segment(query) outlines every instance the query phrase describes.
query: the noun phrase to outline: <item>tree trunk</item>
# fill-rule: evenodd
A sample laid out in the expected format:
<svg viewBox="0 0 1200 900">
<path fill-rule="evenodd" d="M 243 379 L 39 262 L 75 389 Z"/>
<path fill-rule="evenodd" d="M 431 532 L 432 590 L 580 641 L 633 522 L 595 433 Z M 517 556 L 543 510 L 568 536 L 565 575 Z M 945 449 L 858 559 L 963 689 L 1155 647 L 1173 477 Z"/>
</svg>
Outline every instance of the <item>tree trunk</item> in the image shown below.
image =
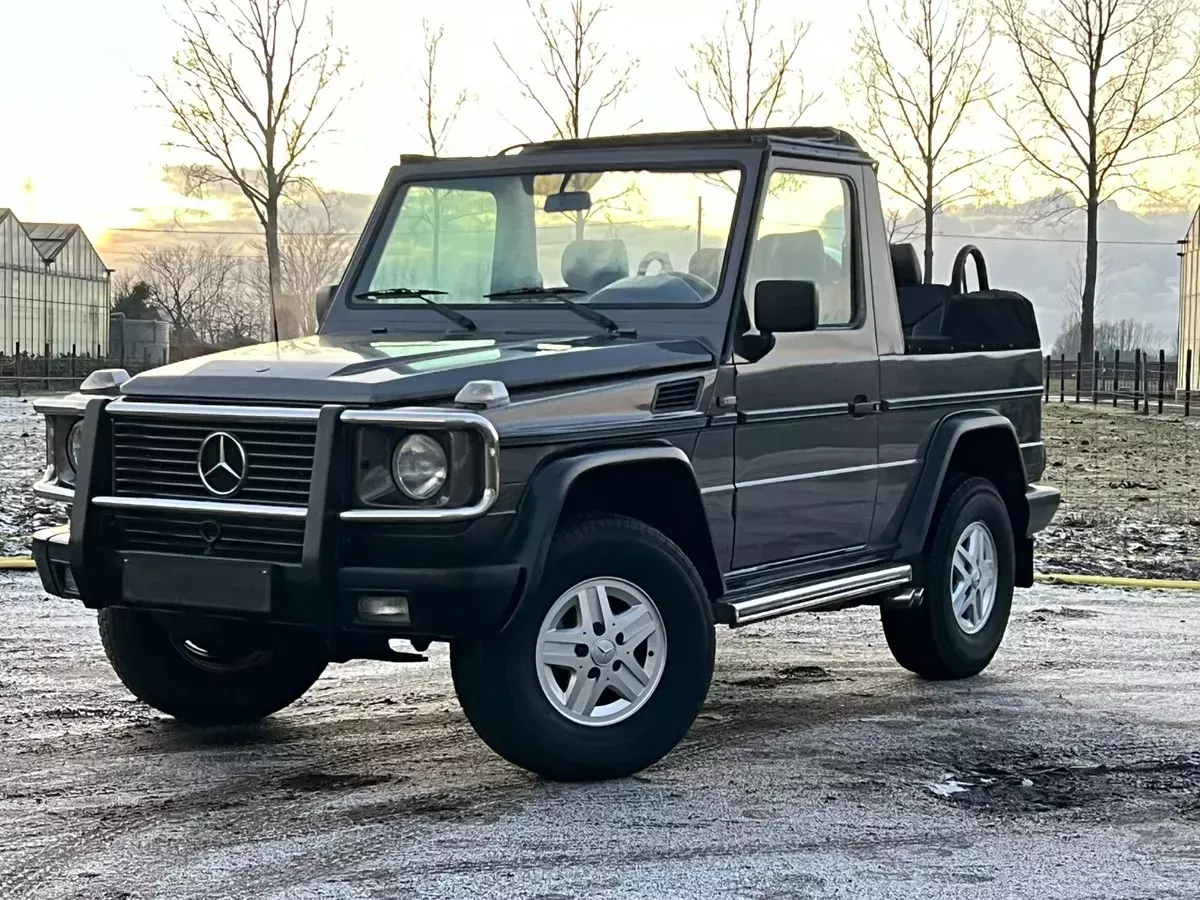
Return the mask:
<svg viewBox="0 0 1200 900">
<path fill-rule="evenodd" d="M 576 214 L 575 223 L 575 239 L 578 241 L 584 239 L 585 218 L 582 212 Z"/>
<path fill-rule="evenodd" d="M 1094 196 L 1088 200 L 1086 210 L 1086 222 L 1085 269 L 1081 296 L 1080 319 L 1080 350 L 1086 360 L 1092 357 L 1094 346 L 1094 314 L 1098 265 L 1098 199 Z"/>
<path fill-rule="evenodd" d="M 932 201 L 928 200 L 925 206 L 924 213 L 925 234 L 924 241 L 924 272 L 923 283 L 928 284 L 933 284 L 933 230 L 934 212 Z"/>
<path fill-rule="evenodd" d="M 442 203 L 443 199 L 439 192 L 436 188 L 433 192 L 433 218 L 432 227 L 433 233 L 432 256 L 432 272 L 430 284 L 435 288 L 440 288 L 440 259 L 442 216 Z"/>
<path fill-rule="evenodd" d="M 271 198 L 266 205 L 265 235 L 268 269 L 268 283 L 270 298 L 273 340 L 289 339 L 298 336 L 289 311 L 282 309 L 282 279 L 278 227 L 278 198 Z"/>
</svg>

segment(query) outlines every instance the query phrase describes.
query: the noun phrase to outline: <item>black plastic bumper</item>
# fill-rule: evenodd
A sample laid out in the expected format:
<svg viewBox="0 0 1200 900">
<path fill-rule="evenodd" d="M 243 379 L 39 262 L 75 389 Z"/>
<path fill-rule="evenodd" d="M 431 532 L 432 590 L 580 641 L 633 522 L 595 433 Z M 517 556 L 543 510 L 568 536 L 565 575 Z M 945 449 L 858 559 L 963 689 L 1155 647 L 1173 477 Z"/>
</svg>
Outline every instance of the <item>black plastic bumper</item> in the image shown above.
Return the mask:
<svg viewBox="0 0 1200 900">
<path fill-rule="evenodd" d="M 1029 485 L 1026 492 L 1026 500 L 1028 508 L 1028 522 L 1025 536 L 1031 538 L 1046 527 L 1050 523 L 1059 507 L 1061 500 L 1061 492 L 1057 489 L 1040 485 Z"/>
<path fill-rule="evenodd" d="M 119 606 L 319 628 L 332 633 L 360 632 L 439 639 L 450 639 L 492 633 L 502 628 L 511 613 L 524 580 L 524 568 L 515 563 L 453 568 L 402 568 L 340 567 L 319 583 L 311 580 L 305 567 L 157 553 L 124 553 L 116 551 L 91 557 L 86 578 L 77 580 L 71 561 L 68 526 L 41 531 L 33 538 L 33 555 L 45 590 L 53 595 L 83 600 L 89 607 Z M 403 599 L 408 616 L 374 617 L 363 612 L 363 598 Z M 79 582 L 102 585 L 103 591 L 81 593 Z"/>
</svg>

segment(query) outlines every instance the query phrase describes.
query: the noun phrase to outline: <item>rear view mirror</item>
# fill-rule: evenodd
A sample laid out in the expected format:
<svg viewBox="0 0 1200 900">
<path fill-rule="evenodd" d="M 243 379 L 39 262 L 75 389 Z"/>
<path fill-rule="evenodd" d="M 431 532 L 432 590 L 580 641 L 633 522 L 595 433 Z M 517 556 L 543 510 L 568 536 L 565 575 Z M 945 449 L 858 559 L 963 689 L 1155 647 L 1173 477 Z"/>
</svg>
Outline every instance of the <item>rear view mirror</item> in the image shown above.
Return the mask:
<svg viewBox="0 0 1200 900">
<path fill-rule="evenodd" d="M 816 329 L 818 321 L 818 292 L 814 282 L 799 280 L 763 280 L 756 285 L 754 297 L 755 323 L 758 330 L 764 334 L 808 332 Z"/>
<path fill-rule="evenodd" d="M 562 191 L 545 197 L 544 211 L 548 213 L 582 212 L 590 209 L 592 204 L 589 192 L 585 191 Z"/>
<path fill-rule="evenodd" d="M 318 327 L 321 325 L 332 304 L 333 297 L 336 292 L 338 284 L 324 286 L 318 289 L 315 294 L 315 303 L 316 319 Z"/>
</svg>

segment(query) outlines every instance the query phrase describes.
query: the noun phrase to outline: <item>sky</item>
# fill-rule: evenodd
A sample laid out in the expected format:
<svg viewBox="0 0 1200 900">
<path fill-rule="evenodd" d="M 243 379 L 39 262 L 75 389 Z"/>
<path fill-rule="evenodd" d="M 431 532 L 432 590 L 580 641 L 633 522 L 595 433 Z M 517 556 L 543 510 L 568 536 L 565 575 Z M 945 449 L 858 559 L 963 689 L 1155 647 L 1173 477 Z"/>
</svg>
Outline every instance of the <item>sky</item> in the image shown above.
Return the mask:
<svg viewBox="0 0 1200 900">
<path fill-rule="evenodd" d="M 12 207 L 22 220 L 79 222 L 114 269 L 130 265 L 132 252 L 116 230 L 169 224 L 178 208 L 197 205 L 179 197 L 163 177 L 164 167 L 188 159 L 163 145 L 171 136 L 168 121 L 149 93 L 145 76 L 167 73 L 178 36 L 169 14 L 179 12 L 178 0 L 0 0 L 0 206 Z M 536 65 L 540 45 L 524 0 L 443 0 L 433 5 L 382 0 L 336 0 L 335 33 L 349 55 L 343 85 L 352 89 L 339 110 L 334 130 L 317 146 L 311 173 L 324 187 L 357 195 L 365 207 L 402 152 L 421 152 L 416 76 L 422 61 L 422 13 L 445 28 L 440 61 L 446 96 L 465 88 L 471 97 L 447 149 L 454 154 L 489 154 L 520 140 L 519 128 L 541 137 L 546 132 L 535 108 L 522 98 L 492 46 L 498 42 L 516 67 Z M 716 32 L 730 0 L 606 0 L 611 7 L 597 36 L 612 45 L 612 63 L 626 54 L 638 58 L 633 92 L 599 122 L 597 132 L 658 131 L 705 127 L 700 110 L 677 73 L 690 59 L 688 43 Z M 852 34 L 865 0 L 800 4 L 784 0 L 763 0 L 763 16 L 783 29 L 794 15 L 810 21 L 810 31 L 799 52 L 808 89 L 826 94 L 806 118 L 807 124 L 844 123 L 847 109 L 836 87 L 849 66 Z M 1149 284 L 1159 324 L 1174 331 L 1165 304 L 1178 268 L 1170 241 L 1183 235 L 1176 215 L 1154 220 L 1120 218 L 1122 239 L 1158 241 L 1130 266 Z M 1053 285 L 1063 282 L 1078 246 L 1067 243 L 1044 247 L 1047 272 L 1037 274 L 1040 307 L 1057 302 Z M 983 215 L 995 241 L 1023 235 L 1020 224 L 1004 223 L 990 212 Z M 976 125 L 972 138 L 982 150 L 997 149 L 1000 137 L 991 121 Z M 975 228 L 946 220 L 940 231 Z M 996 49 L 995 62 L 1004 77 L 1003 55 Z M 1118 281 L 1122 270 L 1109 268 Z"/>
</svg>

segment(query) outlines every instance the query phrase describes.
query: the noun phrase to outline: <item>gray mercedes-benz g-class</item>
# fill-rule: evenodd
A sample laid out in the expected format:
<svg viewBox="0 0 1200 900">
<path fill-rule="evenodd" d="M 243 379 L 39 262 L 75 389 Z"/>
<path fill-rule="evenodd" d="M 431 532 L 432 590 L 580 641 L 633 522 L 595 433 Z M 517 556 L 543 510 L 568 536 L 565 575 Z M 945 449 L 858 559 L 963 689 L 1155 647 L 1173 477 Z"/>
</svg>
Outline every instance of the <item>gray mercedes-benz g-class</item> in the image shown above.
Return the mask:
<svg viewBox="0 0 1200 900">
<path fill-rule="evenodd" d="M 888 244 L 873 163 L 850 136 L 830 128 L 628 136 L 527 145 L 491 158 L 405 158 L 390 174 L 340 284 L 318 295 L 319 334 L 175 363 L 134 377 L 113 369 L 91 375 L 77 393 L 36 402 L 47 421 L 48 470 L 36 493 L 70 503 L 70 525 L 38 534 L 33 549 L 45 590 L 98 610 L 101 641 L 119 677 L 138 698 L 186 723 L 215 724 L 255 721 L 296 701 L 330 663 L 357 658 L 416 661 L 432 641 L 448 641 L 454 686 L 471 725 L 504 758 L 553 779 L 627 776 L 662 758 L 687 732 L 706 696 L 714 666 L 714 623 L 739 626 L 787 614 L 877 604 L 896 661 L 926 679 L 971 677 L 989 665 L 1006 629 L 1014 587 L 1032 584 L 1033 537 L 1055 514 L 1058 491 L 1035 484 L 1042 473 L 1040 340 L 1029 300 L 989 286 L 982 255 L 972 246 L 957 254 L 949 284 L 924 284 L 913 247 Z"/>
</svg>

